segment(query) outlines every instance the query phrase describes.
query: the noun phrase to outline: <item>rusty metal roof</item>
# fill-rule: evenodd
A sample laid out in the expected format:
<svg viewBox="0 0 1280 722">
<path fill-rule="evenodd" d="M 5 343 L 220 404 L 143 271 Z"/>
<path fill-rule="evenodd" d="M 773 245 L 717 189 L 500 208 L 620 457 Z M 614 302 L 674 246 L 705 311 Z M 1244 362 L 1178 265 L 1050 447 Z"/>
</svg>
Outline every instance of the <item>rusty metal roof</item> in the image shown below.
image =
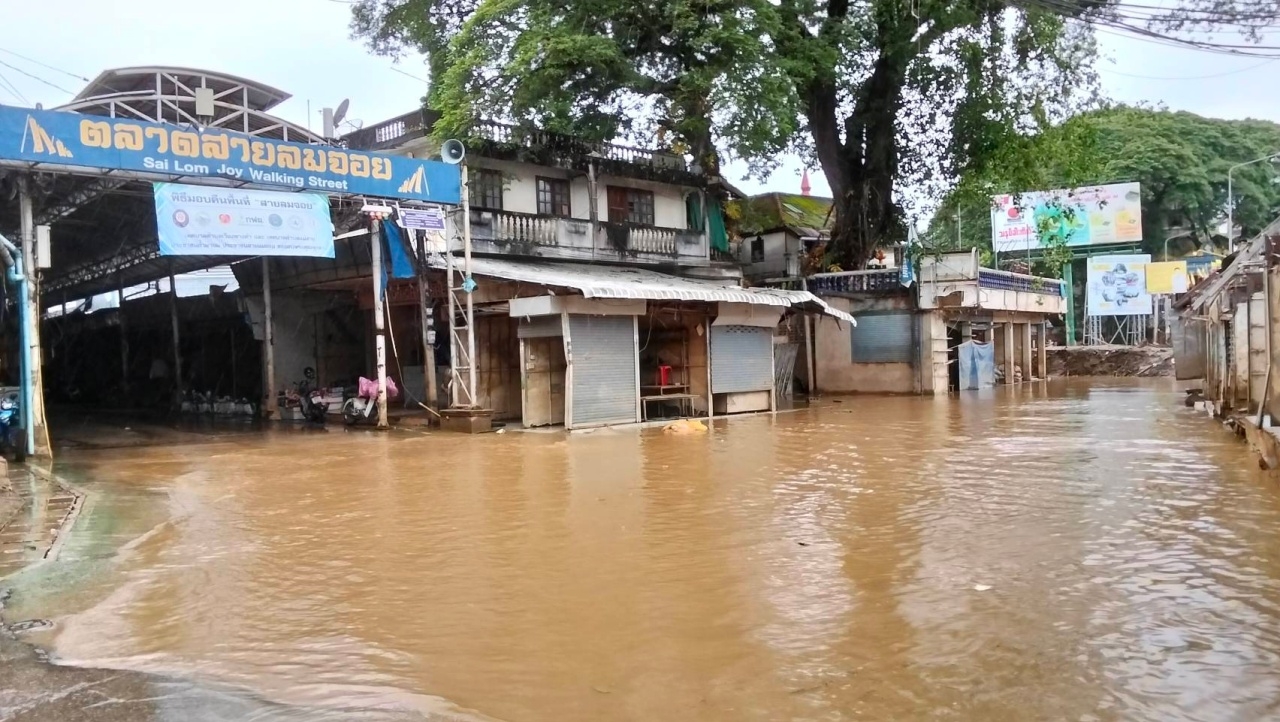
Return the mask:
<svg viewBox="0 0 1280 722">
<path fill-rule="evenodd" d="M 680 277 L 649 270 L 631 267 L 507 260 L 494 258 L 473 258 L 472 274 L 571 289 L 581 292 L 585 298 L 599 298 L 723 302 L 813 309 L 856 326 L 854 317 L 830 306 L 816 296 L 806 291 L 765 288 L 744 288 L 729 280 L 720 281 Z M 443 256 L 435 255 L 430 260 L 431 267 L 443 269 L 446 263 Z"/>
</svg>

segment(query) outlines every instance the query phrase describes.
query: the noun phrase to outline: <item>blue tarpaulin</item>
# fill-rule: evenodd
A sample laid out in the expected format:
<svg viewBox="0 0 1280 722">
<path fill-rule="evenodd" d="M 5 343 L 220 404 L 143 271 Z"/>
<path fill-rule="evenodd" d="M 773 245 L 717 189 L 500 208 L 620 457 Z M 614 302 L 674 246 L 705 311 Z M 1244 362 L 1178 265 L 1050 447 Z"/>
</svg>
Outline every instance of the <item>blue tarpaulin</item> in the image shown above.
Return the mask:
<svg viewBox="0 0 1280 722">
<path fill-rule="evenodd" d="M 387 222 L 382 224 L 384 242 L 388 250 L 387 257 L 390 264 L 391 274 L 394 278 L 412 278 L 416 276 L 412 257 L 405 243 L 405 236 L 394 223 Z"/>
</svg>

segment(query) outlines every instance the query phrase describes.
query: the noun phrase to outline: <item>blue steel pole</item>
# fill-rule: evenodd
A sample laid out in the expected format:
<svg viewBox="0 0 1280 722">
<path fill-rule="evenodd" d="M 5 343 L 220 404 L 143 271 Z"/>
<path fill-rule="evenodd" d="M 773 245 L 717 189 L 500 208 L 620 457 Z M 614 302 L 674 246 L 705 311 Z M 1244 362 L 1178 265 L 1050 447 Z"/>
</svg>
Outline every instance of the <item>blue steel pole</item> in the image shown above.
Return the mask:
<svg viewBox="0 0 1280 722">
<path fill-rule="evenodd" d="M 28 311 L 27 279 L 23 271 L 23 262 L 20 250 L 4 236 L 0 235 L 0 242 L 11 254 L 13 262 L 7 269 L 6 278 L 16 286 L 18 294 L 17 306 L 20 319 L 20 351 L 19 355 L 20 375 L 20 391 L 22 398 L 22 415 L 25 435 L 26 451 L 28 455 L 33 455 L 35 451 L 34 422 L 34 399 L 30 353 L 31 321 Z"/>
</svg>

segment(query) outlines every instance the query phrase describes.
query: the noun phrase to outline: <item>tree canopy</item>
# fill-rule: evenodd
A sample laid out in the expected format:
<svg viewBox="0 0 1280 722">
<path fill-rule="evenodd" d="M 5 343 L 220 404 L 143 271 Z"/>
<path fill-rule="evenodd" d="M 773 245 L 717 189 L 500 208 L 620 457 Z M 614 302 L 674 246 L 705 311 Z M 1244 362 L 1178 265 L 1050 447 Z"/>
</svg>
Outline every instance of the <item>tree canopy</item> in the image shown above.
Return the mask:
<svg viewBox="0 0 1280 722">
<path fill-rule="evenodd" d="M 990 195 L 1138 180 L 1142 187 L 1144 247 L 1158 258 L 1164 251 L 1164 241 L 1171 237 L 1170 252 L 1188 252 L 1213 239 L 1226 217 L 1228 170 L 1235 164 L 1251 161 L 1280 151 L 1280 125 L 1268 121 L 1214 119 L 1183 112 L 1124 106 L 1115 106 L 1084 113 L 1023 143 L 1056 145 L 1036 174 L 1019 177 L 1002 176 L 998 169 L 965 176 L 945 201 L 930 230 L 934 244 L 990 249 Z M 1259 231 L 1280 212 L 1280 187 L 1275 166 L 1261 162 L 1238 168 L 1232 174 L 1236 224 L 1246 237 Z M 1073 159 L 1074 165 L 1063 165 L 1062 159 Z"/>
<path fill-rule="evenodd" d="M 412 46 L 432 55 L 431 106 L 443 114 L 438 131 L 457 135 L 483 114 L 601 140 L 628 136 L 689 154 L 710 175 L 718 172 L 722 153 L 746 160 L 756 173 L 773 169 L 784 152 L 800 152 L 821 167 L 836 197 L 835 261 L 860 267 L 877 245 L 903 238 L 904 226 L 898 192 L 903 181 L 922 183 L 980 166 L 1007 152 L 1005 139 L 1062 117 L 1091 91 L 1092 34 L 1086 25 L 1067 21 L 1061 12 L 996 0 L 580 0 L 363 0 L 355 6 L 353 30 L 384 53 Z M 1107 2 L 1083 3 L 1068 14 L 1089 14 Z M 458 28 L 444 48 L 441 39 Z"/>
<path fill-rule="evenodd" d="M 441 115 L 437 135 L 463 135 L 481 115 L 600 140 L 627 139 L 689 155 L 707 175 L 718 175 L 723 155 L 744 160 L 758 175 L 775 168 L 782 153 L 797 152 L 822 169 L 836 200 L 830 259 L 846 267 L 861 267 L 878 246 L 902 239 L 914 196 L 939 196 L 959 178 L 1033 179 L 1048 166 L 1067 178 L 1083 170 L 1077 144 L 1042 133 L 1096 103 L 1094 23 L 1152 34 L 1218 27 L 1256 39 L 1256 27 L 1280 11 L 1260 11 L 1252 0 L 1183 0 L 1170 11 L 1135 10 L 1113 0 L 536 0 L 355 0 L 352 29 L 378 52 L 394 54 L 410 47 L 429 55 L 432 85 L 427 103 Z"/>
</svg>

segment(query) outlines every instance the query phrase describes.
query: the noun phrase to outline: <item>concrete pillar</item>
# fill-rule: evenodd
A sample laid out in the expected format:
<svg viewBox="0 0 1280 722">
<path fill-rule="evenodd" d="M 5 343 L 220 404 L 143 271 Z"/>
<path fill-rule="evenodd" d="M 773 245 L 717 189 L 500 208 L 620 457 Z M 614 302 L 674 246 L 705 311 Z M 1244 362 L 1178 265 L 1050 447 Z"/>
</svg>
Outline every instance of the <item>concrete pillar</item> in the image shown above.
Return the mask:
<svg viewBox="0 0 1280 722">
<path fill-rule="evenodd" d="M 1013 383 L 1014 379 L 1014 367 L 1016 363 L 1014 323 L 1010 322 L 1002 323 L 1003 357 L 1003 361 L 1005 377 L 1005 383 Z"/>
<path fill-rule="evenodd" d="M 1049 376 L 1047 362 L 1047 348 L 1049 333 L 1049 326 L 1047 322 L 1040 322 L 1039 327 L 1038 366 L 1041 380 L 1047 380 Z"/>
<path fill-rule="evenodd" d="M 1021 360 L 1022 374 L 1023 381 L 1029 382 L 1033 377 L 1033 370 L 1032 325 L 1028 323 L 1019 324 L 1021 339 Z"/>
</svg>

